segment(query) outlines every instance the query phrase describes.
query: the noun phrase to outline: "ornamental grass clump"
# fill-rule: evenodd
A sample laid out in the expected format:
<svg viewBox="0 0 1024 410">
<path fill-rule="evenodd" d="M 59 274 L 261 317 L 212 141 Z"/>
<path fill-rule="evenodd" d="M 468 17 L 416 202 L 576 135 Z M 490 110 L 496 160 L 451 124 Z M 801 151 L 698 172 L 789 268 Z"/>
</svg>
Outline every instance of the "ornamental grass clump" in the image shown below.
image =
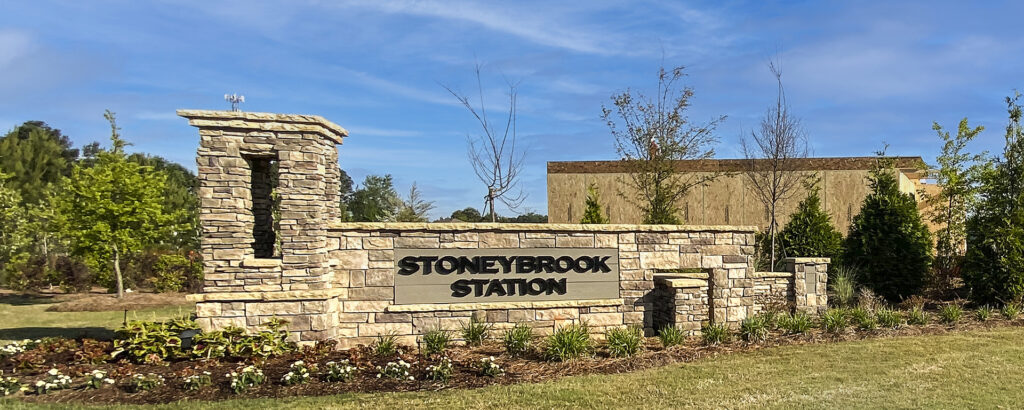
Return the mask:
<svg viewBox="0 0 1024 410">
<path fill-rule="evenodd" d="M 766 317 L 762 315 L 756 315 L 758 316 L 749 317 L 741 321 L 740 328 L 740 335 L 743 340 L 749 343 L 757 343 L 766 341 L 769 333 L 769 325 Z"/>
<path fill-rule="evenodd" d="M 511 329 L 507 330 L 504 334 L 502 341 L 506 352 L 512 356 L 521 356 L 527 353 L 532 349 L 533 337 L 532 328 L 524 324 L 517 324 Z"/>
<path fill-rule="evenodd" d="M 544 348 L 544 355 L 548 360 L 557 361 L 567 361 L 582 357 L 588 354 L 591 350 L 591 341 L 589 333 L 589 327 L 585 324 L 574 324 L 555 330 L 547 339 Z"/>
<path fill-rule="evenodd" d="M 985 305 L 978 308 L 975 313 L 977 320 L 984 322 L 988 320 L 991 316 L 992 312 L 992 307 Z"/>
<path fill-rule="evenodd" d="M 99 389 L 106 385 L 111 385 L 115 383 L 115 380 L 107 377 L 107 373 L 101 370 L 97 369 L 88 373 L 88 377 L 86 385 L 90 388 L 95 389 Z"/>
<path fill-rule="evenodd" d="M 0 370 L 0 396 L 8 396 L 14 394 L 23 389 L 23 386 L 20 381 L 16 378 L 8 376 L 3 376 L 3 372 L 4 371 Z"/>
<path fill-rule="evenodd" d="M 134 374 L 129 380 L 128 388 L 132 392 L 138 392 L 149 391 L 163 385 L 165 381 L 163 377 L 159 375 L 151 373 L 146 374 Z"/>
<path fill-rule="evenodd" d="M 386 378 L 398 380 L 415 380 L 411 373 L 411 364 L 400 359 L 396 362 L 387 362 L 384 367 L 378 366 L 376 368 L 377 372 L 377 378 Z"/>
<path fill-rule="evenodd" d="M 877 320 L 872 312 L 862 307 L 859 306 L 848 311 L 848 314 L 853 323 L 861 330 L 874 330 L 877 326 Z"/>
<path fill-rule="evenodd" d="M 504 374 L 504 370 L 497 364 L 494 357 L 490 356 L 481 359 L 480 364 L 480 371 L 481 375 L 491 377 L 496 377 L 500 376 Z"/>
<path fill-rule="evenodd" d="M 352 379 L 357 368 L 349 364 L 349 361 L 346 359 L 339 362 L 332 361 L 326 362 L 323 377 L 324 381 L 331 382 L 346 382 Z"/>
<path fill-rule="evenodd" d="M 225 375 L 230 381 L 230 387 L 235 394 L 240 394 L 254 387 L 261 385 L 265 380 L 265 376 L 260 368 L 250 365 L 238 371 L 233 371 Z"/>
<path fill-rule="evenodd" d="M 728 327 L 724 324 L 706 323 L 702 325 L 701 332 L 701 340 L 704 345 L 717 345 L 728 341 L 730 337 L 730 333 Z"/>
<path fill-rule="evenodd" d="M 835 308 L 826 310 L 820 317 L 821 327 L 825 332 L 833 334 L 839 334 L 846 330 L 848 323 L 848 319 L 846 313 L 843 309 L 838 309 Z"/>
<path fill-rule="evenodd" d="M 426 368 L 426 378 L 443 384 L 449 381 L 453 373 L 453 365 L 451 360 L 447 356 L 442 356 L 439 360 L 437 364 L 431 365 Z"/>
<path fill-rule="evenodd" d="M 447 349 L 452 340 L 452 334 L 449 330 L 433 329 L 425 332 L 422 337 L 422 346 L 421 346 L 423 354 L 427 356 L 435 354 L 443 354 Z"/>
<path fill-rule="evenodd" d="M 963 313 L 963 311 L 960 305 L 955 303 L 943 306 L 940 310 L 939 315 L 940 319 L 943 323 L 948 325 L 953 324 L 959 321 Z"/>
<path fill-rule="evenodd" d="M 1001 309 L 1000 313 L 1004 319 L 1009 320 L 1014 320 L 1018 317 L 1020 310 L 1018 305 L 1014 303 L 1005 303 Z"/>
<path fill-rule="evenodd" d="M 908 311 L 907 318 L 907 323 L 911 325 L 924 325 L 928 323 L 928 317 L 922 306 L 914 306 Z"/>
<path fill-rule="evenodd" d="M 479 321 L 472 316 L 469 321 L 464 324 L 461 329 L 461 334 L 463 338 L 468 346 L 480 346 L 487 338 L 493 326 L 492 324 Z"/>
<path fill-rule="evenodd" d="M 281 382 L 285 385 L 293 385 L 302 384 L 308 382 L 311 377 L 311 372 L 315 370 L 315 366 L 308 366 L 303 360 L 299 360 L 292 363 L 289 368 L 289 372 L 282 376 Z"/>
<path fill-rule="evenodd" d="M 207 386 L 212 385 L 211 373 L 207 371 L 203 371 L 203 372 L 185 377 L 183 381 L 183 387 L 188 391 L 198 391 Z"/>
<path fill-rule="evenodd" d="M 72 383 L 72 377 L 63 374 L 58 370 L 52 367 L 46 374 L 45 378 L 36 382 L 34 386 L 36 394 L 42 395 L 52 391 L 70 388 Z"/>
<path fill-rule="evenodd" d="M 876 311 L 875 315 L 878 323 L 882 328 L 893 329 L 897 329 L 903 325 L 903 318 L 900 312 L 889 308 L 881 308 Z"/>
<path fill-rule="evenodd" d="M 857 271 L 847 266 L 838 266 L 834 274 L 830 279 L 828 287 L 832 294 L 830 299 L 834 299 L 838 307 L 849 307 L 854 303 L 856 296 L 856 289 L 857 285 L 856 281 Z"/>
<path fill-rule="evenodd" d="M 810 316 L 803 312 L 798 312 L 791 314 L 784 314 L 779 317 L 777 326 L 787 334 L 803 334 L 808 332 L 813 326 L 813 322 Z"/>
<path fill-rule="evenodd" d="M 639 352 L 643 347 L 644 340 L 643 333 L 643 329 L 637 326 L 632 326 L 625 328 L 617 328 L 609 330 L 606 334 L 607 347 L 612 357 L 627 357 L 632 356 Z"/>
<path fill-rule="evenodd" d="M 381 357 L 394 355 L 400 353 L 400 348 L 397 340 L 398 336 L 396 332 L 389 332 L 379 336 L 378 340 L 373 343 L 370 348 L 374 355 Z"/>
<path fill-rule="evenodd" d="M 665 326 L 659 330 L 658 337 L 661 343 L 664 348 L 680 345 L 685 342 L 686 336 L 681 328 L 673 326 Z"/>
</svg>

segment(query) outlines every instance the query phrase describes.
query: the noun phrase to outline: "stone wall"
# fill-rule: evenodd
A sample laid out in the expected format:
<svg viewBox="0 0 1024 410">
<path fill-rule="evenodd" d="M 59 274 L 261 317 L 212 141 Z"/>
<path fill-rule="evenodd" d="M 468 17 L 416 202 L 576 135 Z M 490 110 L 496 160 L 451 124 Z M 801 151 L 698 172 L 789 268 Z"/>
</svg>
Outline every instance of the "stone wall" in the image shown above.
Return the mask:
<svg viewBox="0 0 1024 410">
<path fill-rule="evenodd" d="M 202 292 L 188 297 L 197 303 L 197 320 L 205 330 L 234 326 L 255 330 L 273 317 L 287 319 L 291 338 L 300 342 L 337 338 L 343 347 L 370 343 L 385 332 L 395 334 L 411 345 L 428 329 L 457 329 L 473 317 L 493 324 L 498 330 L 526 322 L 542 335 L 570 323 L 587 322 L 599 335 L 612 326 L 639 325 L 652 335 L 656 321 L 669 317 L 656 311 L 668 308 L 692 332 L 704 320 L 736 325 L 762 308 L 756 296 L 791 290 L 796 308 L 817 309 L 825 305 L 824 283 L 827 260 L 808 258 L 790 261 L 792 276 L 784 281 L 756 275 L 753 268 L 755 226 L 596 225 L 561 224 L 339 223 L 337 148 L 348 132 L 321 117 L 221 111 L 182 111 L 177 112 L 199 129 L 200 141 L 197 157 L 205 281 Z M 464 303 L 397 304 L 395 298 L 396 250 L 509 249 L 597 249 L 617 257 L 618 280 L 603 280 L 601 295 L 617 295 L 607 299 L 531 300 L 527 297 L 512 301 Z M 698 278 L 683 278 L 674 285 L 655 288 L 655 275 L 696 269 L 705 273 Z M 267 189 L 280 201 L 276 232 L 266 232 Z M 267 175 L 266 161 L 277 161 L 276 175 Z M 279 251 L 268 252 L 267 237 L 279 243 Z"/>
</svg>

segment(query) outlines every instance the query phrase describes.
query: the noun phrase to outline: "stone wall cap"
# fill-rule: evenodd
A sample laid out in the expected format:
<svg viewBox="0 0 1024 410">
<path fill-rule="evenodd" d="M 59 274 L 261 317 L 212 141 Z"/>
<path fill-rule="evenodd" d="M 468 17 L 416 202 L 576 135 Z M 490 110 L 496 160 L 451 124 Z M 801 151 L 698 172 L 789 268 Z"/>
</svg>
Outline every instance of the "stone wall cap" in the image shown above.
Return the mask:
<svg viewBox="0 0 1024 410">
<path fill-rule="evenodd" d="M 304 115 L 235 111 L 201 110 L 190 110 L 182 109 L 176 111 L 177 115 L 189 119 L 189 124 L 201 128 L 225 128 L 248 129 L 267 131 L 314 132 L 338 144 L 342 144 L 342 139 L 348 136 L 348 131 L 342 127 L 318 115 Z"/>
<path fill-rule="evenodd" d="M 708 279 L 710 275 L 706 272 L 666 272 L 662 273 L 657 273 L 653 275 L 654 280 L 661 279 Z"/>
<path fill-rule="evenodd" d="M 773 278 L 789 278 L 794 276 L 794 272 L 754 272 L 752 277 Z"/>
<path fill-rule="evenodd" d="M 789 257 L 782 260 L 787 263 L 794 263 L 817 264 L 826 264 L 830 263 L 830 258 L 822 257 Z"/>
<path fill-rule="evenodd" d="M 221 292 L 192 294 L 186 295 L 186 300 L 193 302 L 224 302 L 247 301 L 278 301 L 301 300 L 320 300 L 331 299 L 337 297 L 347 297 L 348 288 L 336 288 L 332 289 L 312 290 L 277 291 L 267 292 Z"/>
<path fill-rule="evenodd" d="M 510 309 L 533 309 L 556 308 L 570 308 L 604 306 L 618 306 L 624 303 L 624 299 L 588 299 L 586 300 L 544 301 L 502 302 L 490 302 L 422 304 L 392 305 L 386 307 L 385 312 L 421 312 L 444 311 L 464 311 Z"/>
<path fill-rule="evenodd" d="M 282 259 L 274 258 L 247 258 L 242 260 L 241 266 L 245 267 L 266 268 L 280 267 L 282 264 Z"/>
<path fill-rule="evenodd" d="M 682 278 L 678 277 L 655 277 L 656 282 L 664 284 L 672 288 L 684 288 L 705 287 L 709 287 L 709 281 L 705 279 Z"/>
<path fill-rule="evenodd" d="M 635 232 L 639 233 L 654 232 L 730 232 L 751 233 L 759 231 L 757 226 L 705 225 L 654 225 L 632 224 L 577 224 L 555 223 L 470 223 L 450 222 L 428 223 L 402 222 L 344 222 L 333 224 L 327 229 L 337 231 L 372 231 L 376 230 L 389 231 L 505 231 L 512 232 L 535 231 L 574 232 L 603 232 L 626 233 Z"/>
</svg>

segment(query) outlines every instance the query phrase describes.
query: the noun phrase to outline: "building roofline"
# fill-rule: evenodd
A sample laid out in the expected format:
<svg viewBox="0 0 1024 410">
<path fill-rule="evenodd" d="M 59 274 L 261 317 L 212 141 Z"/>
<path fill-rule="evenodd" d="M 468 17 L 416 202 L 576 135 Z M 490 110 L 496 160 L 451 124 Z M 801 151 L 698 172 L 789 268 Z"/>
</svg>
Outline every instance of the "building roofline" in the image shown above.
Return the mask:
<svg viewBox="0 0 1024 410">
<path fill-rule="evenodd" d="M 869 170 L 876 164 L 877 157 L 821 157 L 793 159 L 794 171 L 849 170 Z M 621 173 L 628 172 L 628 162 L 621 160 L 611 161 L 553 161 L 547 162 L 547 174 L 553 174 L 582 173 L 587 174 L 610 173 Z M 673 161 L 674 168 L 681 172 L 740 172 L 750 170 L 750 160 L 744 159 L 706 159 L 704 160 L 679 160 Z M 895 160 L 895 167 L 902 170 L 915 171 L 925 169 L 925 164 L 921 156 L 893 156 L 888 158 Z M 766 161 L 762 159 L 752 161 Z"/>
</svg>

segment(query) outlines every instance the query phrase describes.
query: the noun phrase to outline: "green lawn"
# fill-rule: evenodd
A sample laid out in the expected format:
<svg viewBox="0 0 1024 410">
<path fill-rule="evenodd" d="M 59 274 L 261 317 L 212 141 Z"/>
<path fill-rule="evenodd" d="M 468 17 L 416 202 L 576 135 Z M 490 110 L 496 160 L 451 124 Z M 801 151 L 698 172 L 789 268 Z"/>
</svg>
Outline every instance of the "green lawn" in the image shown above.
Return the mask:
<svg viewBox="0 0 1024 410">
<path fill-rule="evenodd" d="M 1005 327 L 941 335 L 878 339 L 862 341 L 773 348 L 750 353 L 731 354 L 695 362 L 627 374 L 571 377 L 547 383 L 491 387 L 477 390 L 457 390 L 438 392 L 363 394 L 271 400 L 256 399 L 211 403 L 186 402 L 154 407 L 164 409 L 375 408 L 398 409 L 429 408 L 460 409 L 500 408 L 668 408 L 691 407 L 708 408 L 1019 408 L 1024 401 L 1024 328 Z M 12 408 L 43 408 L 10 401 L 0 405 Z"/>
<path fill-rule="evenodd" d="M 51 299 L 35 297 L 5 295 L 0 297 L 0 343 L 25 339 L 34 339 L 48 336 L 109 338 L 113 336 L 113 330 L 122 324 L 126 313 L 122 311 L 100 312 L 49 312 L 45 310 L 55 302 Z M 145 319 L 162 319 L 191 312 L 187 307 L 163 307 L 128 312 L 128 319 L 138 318 Z"/>
</svg>

